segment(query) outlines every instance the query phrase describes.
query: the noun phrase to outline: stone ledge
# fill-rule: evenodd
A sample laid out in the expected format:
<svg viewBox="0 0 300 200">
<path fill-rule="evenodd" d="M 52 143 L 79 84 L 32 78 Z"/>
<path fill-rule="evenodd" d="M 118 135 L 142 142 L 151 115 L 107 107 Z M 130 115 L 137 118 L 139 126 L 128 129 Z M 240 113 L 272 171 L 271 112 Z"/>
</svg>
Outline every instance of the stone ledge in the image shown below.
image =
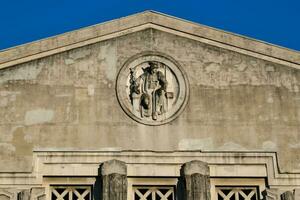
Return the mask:
<svg viewBox="0 0 300 200">
<path fill-rule="evenodd" d="M 230 46 L 256 53 L 278 59 L 298 65 L 300 64 L 300 52 L 277 46 L 242 36 L 216 29 L 177 18 L 163 14 L 151 11 L 146 11 L 144 12 L 103 23 L 88 27 L 69 32 L 56 36 L 37 41 L 0 51 L 0 69 L 18 64 L 24 62 L 43 57 L 56 53 L 64 51 L 91 43 L 98 42 L 97 38 L 107 36 L 111 34 L 115 37 L 115 34 L 119 32 L 126 31 L 133 28 L 137 31 L 139 26 L 152 25 L 157 25 L 170 30 L 170 31 L 175 30 L 193 36 L 199 37 Z"/>
</svg>

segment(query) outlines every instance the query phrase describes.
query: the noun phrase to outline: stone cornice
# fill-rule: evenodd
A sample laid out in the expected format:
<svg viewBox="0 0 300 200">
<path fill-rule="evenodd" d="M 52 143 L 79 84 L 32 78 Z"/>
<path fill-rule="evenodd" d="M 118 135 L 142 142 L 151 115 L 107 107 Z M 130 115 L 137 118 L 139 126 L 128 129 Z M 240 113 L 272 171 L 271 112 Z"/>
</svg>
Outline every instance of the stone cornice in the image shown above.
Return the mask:
<svg viewBox="0 0 300 200">
<path fill-rule="evenodd" d="M 33 152 L 33 167 L 31 172 L 10 173 L 0 172 L 0 185 L 5 184 L 14 185 L 15 183 L 24 184 L 30 184 L 35 185 L 42 184 L 43 177 L 57 177 L 61 176 L 74 177 L 90 177 L 97 176 L 99 164 L 108 160 L 116 159 L 126 163 L 128 171 L 128 176 L 136 177 L 155 176 L 159 177 L 163 176 L 170 177 L 178 177 L 181 165 L 192 160 L 199 160 L 208 163 L 210 167 L 210 176 L 216 178 L 233 177 L 237 178 L 241 177 L 254 178 L 267 178 L 269 185 L 273 187 L 282 186 L 291 186 L 300 187 L 300 173 L 286 173 L 280 172 L 278 164 L 277 156 L 275 152 L 227 152 L 205 151 L 146 151 L 138 150 L 102 151 L 92 150 L 80 151 L 48 150 L 38 150 Z"/>
<path fill-rule="evenodd" d="M 103 23 L 84 28 L 41 40 L 0 51 L 0 69 L 8 67 L 65 51 L 101 41 L 124 35 L 149 28 L 153 28 L 192 39 L 240 52 L 248 55 L 257 57 L 277 63 L 284 64 L 295 68 L 300 69 L 300 53 L 295 51 L 256 40 L 246 37 L 226 32 L 170 16 L 152 11 L 146 11 L 141 13 Z"/>
</svg>

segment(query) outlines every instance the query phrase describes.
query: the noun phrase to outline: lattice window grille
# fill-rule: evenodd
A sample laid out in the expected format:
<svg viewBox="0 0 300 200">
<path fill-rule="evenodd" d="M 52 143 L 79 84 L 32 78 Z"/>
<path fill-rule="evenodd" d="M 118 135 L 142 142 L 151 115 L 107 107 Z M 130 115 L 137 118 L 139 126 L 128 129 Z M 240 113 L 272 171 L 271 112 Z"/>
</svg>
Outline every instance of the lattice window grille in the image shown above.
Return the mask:
<svg viewBox="0 0 300 200">
<path fill-rule="evenodd" d="M 174 187 L 172 186 L 163 187 L 161 186 L 151 186 L 149 187 L 135 187 L 133 188 L 134 192 L 134 200 L 175 200 L 175 196 Z"/>
<path fill-rule="evenodd" d="M 52 187 L 51 188 L 51 200 L 91 200 L 91 186 L 54 186 Z"/>
<path fill-rule="evenodd" d="M 257 189 L 256 187 L 217 187 L 216 190 L 218 198 L 218 200 L 258 200 L 258 196 Z"/>
</svg>

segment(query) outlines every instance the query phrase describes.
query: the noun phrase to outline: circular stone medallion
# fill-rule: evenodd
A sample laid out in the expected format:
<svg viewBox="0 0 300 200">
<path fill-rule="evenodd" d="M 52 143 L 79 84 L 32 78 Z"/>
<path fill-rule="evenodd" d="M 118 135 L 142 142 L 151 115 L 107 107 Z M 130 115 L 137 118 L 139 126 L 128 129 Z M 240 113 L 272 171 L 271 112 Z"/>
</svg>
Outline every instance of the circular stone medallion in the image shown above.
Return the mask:
<svg viewBox="0 0 300 200">
<path fill-rule="evenodd" d="M 136 56 L 128 60 L 120 70 L 117 80 L 117 88 L 116 86 L 118 100 L 124 111 L 132 118 L 138 122 L 149 125 L 160 125 L 168 122 L 174 119 L 183 109 L 187 101 L 188 93 L 188 84 L 183 72 L 177 62 L 168 57 L 153 53 L 147 53 L 149 54 Z"/>
</svg>

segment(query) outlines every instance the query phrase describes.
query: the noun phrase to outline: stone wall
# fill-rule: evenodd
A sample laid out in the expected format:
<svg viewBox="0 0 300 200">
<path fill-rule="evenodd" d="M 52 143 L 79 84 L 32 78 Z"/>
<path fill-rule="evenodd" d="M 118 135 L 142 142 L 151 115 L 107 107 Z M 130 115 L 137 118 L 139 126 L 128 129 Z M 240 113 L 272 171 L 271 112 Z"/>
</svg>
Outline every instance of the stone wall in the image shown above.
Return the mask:
<svg viewBox="0 0 300 200">
<path fill-rule="evenodd" d="M 205 44 L 189 39 L 152 29 L 141 31 L 36 60 L 5 69 L 0 70 L 0 159 L 0 171 L 4 172 L 31 171 L 32 149 L 70 150 L 105 149 L 109 150 L 122 149 L 163 150 L 199 150 L 226 151 L 278 151 L 281 172 L 300 172 L 300 132 L 300 105 L 299 101 L 300 71 L 292 68 Z M 190 93 L 187 106 L 180 116 L 170 123 L 159 126 L 149 126 L 137 123 L 126 115 L 121 108 L 116 97 L 115 86 L 117 73 L 129 58 L 144 51 L 154 51 L 169 55 L 181 65 L 189 82 Z"/>
</svg>

